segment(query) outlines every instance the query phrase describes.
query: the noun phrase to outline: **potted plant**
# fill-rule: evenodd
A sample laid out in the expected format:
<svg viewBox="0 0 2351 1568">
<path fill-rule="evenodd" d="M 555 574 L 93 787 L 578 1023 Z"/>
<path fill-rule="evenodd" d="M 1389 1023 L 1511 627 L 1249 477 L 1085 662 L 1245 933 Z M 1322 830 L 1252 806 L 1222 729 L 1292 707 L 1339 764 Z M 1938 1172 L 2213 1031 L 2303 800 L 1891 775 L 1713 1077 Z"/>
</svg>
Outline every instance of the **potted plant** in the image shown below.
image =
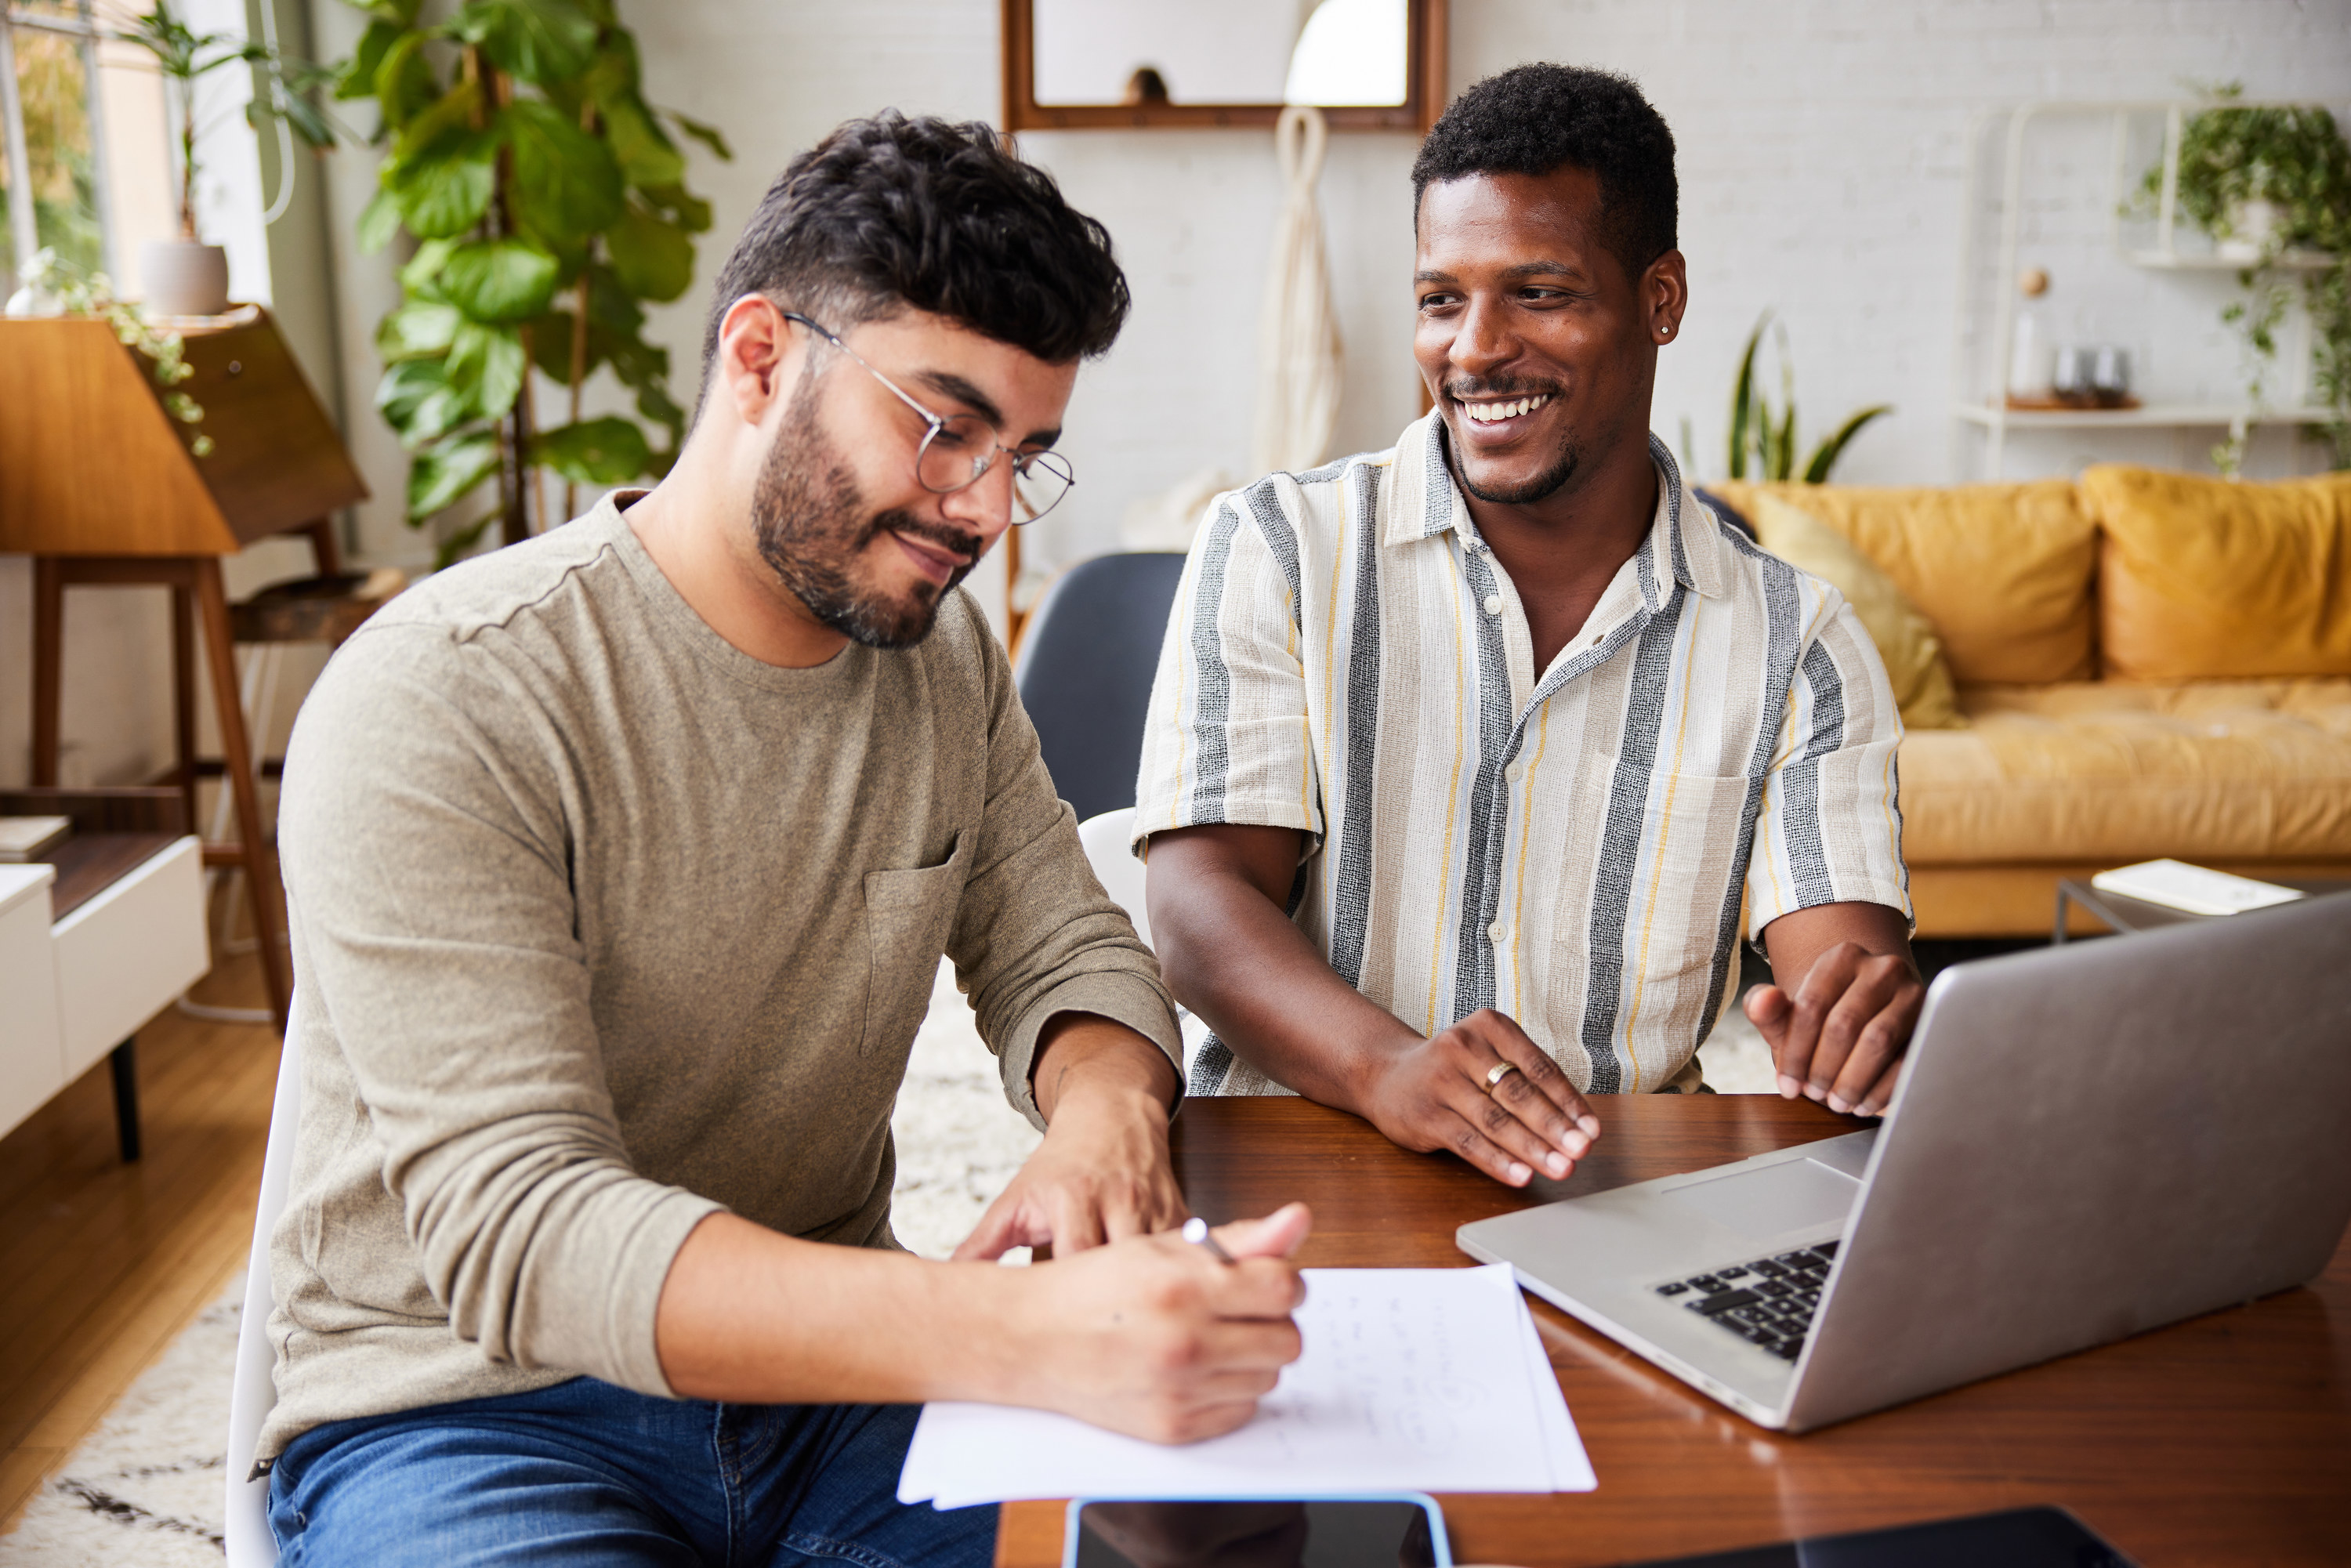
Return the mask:
<svg viewBox="0 0 2351 1568">
<path fill-rule="evenodd" d="M 199 120 L 197 89 L 200 80 L 231 66 L 258 68 L 266 74 L 273 91 L 246 101 L 246 115 L 256 126 L 274 113 L 308 146 L 319 151 L 335 145 L 332 126 L 304 93 L 327 79 L 327 72 L 230 32 L 198 33 L 187 26 L 167 0 L 155 0 L 151 8 L 111 30 L 111 37 L 146 49 L 164 79 L 178 142 L 180 238 L 149 243 L 141 251 L 141 273 L 149 313 L 162 317 L 219 314 L 228 304 L 227 262 L 225 248 L 202 241 L 195 205 L 199 138 L 218 122 Z"/>
<path fill-rule="evenodd" d="M 2306 433 L 2331 444 L 2333 467 L 2351 467 L 2351 147 L 2328 110 L 2318 107 L 2258 108 L 2235 105 L 2241 86 L 2231 82 L 2211 90 L 2212 104 L 2185 120 L 2180 136 L 2177 185 L 2178 208 L 2214 240 L 2218 256 L 2243 265 L 2238 277 L 2243 293 L 2222 310 L 2243 346 L 2249 404 L 2256 412 L 2262 404 L 2289 295 L 2285 287 L 2262 274 L 2283 256 L 2313 264 L 2303 290 L 2313 327 L 2314 394 L 2332 417 Z M 2241 420 L 2212 456 L 2222 472 L 2233 476 L 2241 468 L 2247 432 Z M 2137 193 L 2142 207 L 2160 198 L 2164 172 L 2159 165 L 2146 172 Z"/>
<path fill-rule="evenodd" d="M 1727 477 L 1736 480 L 1748 478 L 1748 464 L 1751 453 L 1759 480 L 1823 484 L 1852 439 L 1873 420 L 1894 412 L 1891 404 L 1874 405 L 1856 411 L 1813 450 L 1801 474 L 1796 471 L 1796 408 L 1793 392 L 1793 372 L 1784 325 L 1772 322 L 1769 309 L 1760 319 L 1744 349 L 1733 389 L 1727 449 Z M 1782 371 L 1783 407 L 1776 413 L 1758 384 L 1756 361 L 1767 324 L 1773 326 Z"/>
<path fill-rule="evenodd" d="M 635 42 L 607 0 L 469 0 L 444 22 L 423 22 L 421 0 L 367 0 L 372 22 L 338 74 L 337 98 L 373 101 L 381 114 L 380 192 L 358 221 L 362 248 L 378 249 L 404 235 L 415 248 L 400 274 L 403 301 L 380 323 L 376 343 L 387 366 L 375 402 L 411 454 L 407 520 L 423 528 L 493 477 L 498 482 L 498 507 L 444 533 L 437 550 L 443 563 L 468 550 L 495 524 L 509 544 L 543 527 L 537 470 L 550 467 L 566 482 L 565 516 L 574 509 L 573 486 L 607 486 L 667 472 L 684 432 L 685 413 L 667 392 L 667 352 L 643 340 L 644 302 L 676 299 L 692 284 L 695 235 L 711 226 L 710 207 L 684 188 L 684 139 L 731 157 L 718 131 L 643 99 Z M 598 369 L 607 369 L 632 397 L 635 416 L 582 417 L 583 385 Z M 530 387 L 533 368 L 568 389 L 569 421 L 540 430 Z"/>
</svg>

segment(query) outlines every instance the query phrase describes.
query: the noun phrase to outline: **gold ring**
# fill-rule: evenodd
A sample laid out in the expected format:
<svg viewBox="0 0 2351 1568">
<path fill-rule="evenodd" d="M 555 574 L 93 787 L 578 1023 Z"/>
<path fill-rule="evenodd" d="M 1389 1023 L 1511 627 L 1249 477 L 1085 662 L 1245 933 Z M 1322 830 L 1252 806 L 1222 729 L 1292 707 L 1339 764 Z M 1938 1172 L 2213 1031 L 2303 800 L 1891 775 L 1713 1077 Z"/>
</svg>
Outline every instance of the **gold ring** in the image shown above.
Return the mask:
<svg viewBox="0 0 2351 1568">
<path fill-rule="evenodd" d="M 1504 1078 L 1510 1074 L 1520 1071 L 1515 1063 L 1505 1061 L 1497 1063 L 1489 1070 L 1485 1077 L 1486 1092 L 1490 1095 L 1494 1093 Z"/>
</svg>

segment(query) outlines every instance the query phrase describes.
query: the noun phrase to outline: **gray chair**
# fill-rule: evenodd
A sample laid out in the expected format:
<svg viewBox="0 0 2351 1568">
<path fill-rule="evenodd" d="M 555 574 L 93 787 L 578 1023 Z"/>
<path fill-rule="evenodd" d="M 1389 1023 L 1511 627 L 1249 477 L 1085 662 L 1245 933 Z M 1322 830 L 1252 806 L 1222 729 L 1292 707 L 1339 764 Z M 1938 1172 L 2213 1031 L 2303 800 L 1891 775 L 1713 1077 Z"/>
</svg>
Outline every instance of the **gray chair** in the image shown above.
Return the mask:
<svg viewBox="0 0 2351 1568">
<path fill-rule="evenodd" d="M 1050 589 L 1028 626 L 1015 667 L 1016 686 L 1039 734 L 1043 758 L 1060 797 L 1071 804 L 1080 821 L 1136 803 L 1134 792 L 1148 702 L 1162 643 L 1186 557 L 1178 552 L 1132 552 L 1096 557 L 1069 569 Z"/>
</svg>

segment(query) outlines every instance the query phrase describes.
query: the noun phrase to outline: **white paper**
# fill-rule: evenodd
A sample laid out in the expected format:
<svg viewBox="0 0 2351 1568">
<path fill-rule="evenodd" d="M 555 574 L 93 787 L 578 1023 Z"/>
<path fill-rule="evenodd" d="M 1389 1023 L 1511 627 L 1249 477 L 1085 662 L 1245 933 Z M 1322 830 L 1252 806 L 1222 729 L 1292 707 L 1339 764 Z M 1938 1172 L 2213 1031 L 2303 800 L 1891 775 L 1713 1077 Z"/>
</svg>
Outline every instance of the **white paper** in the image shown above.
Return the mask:
<svg viewBox="0 0 2351 1568">
<path fill-rule="evenodd" d="M 1593 1473 L 1510 1269 L 1500 1265 L 1458 1270 L 1305 1270 L 1309 1297 L 1297 1314 L 1305 1348 L 1244 1428 L 1187 1447 L 1167 1447 L 1102 1431 L 1068 1416 L 1007 1407 L 946 1402 L 925 1406 L 902 1470 L 899 1500 L 949 1508 L 990 1501 L 1070 1497 L 1246 1497 L 1395 1490 L 1458 1492 L 1541 1492 L 1593 1489 Z"/>
</svg>

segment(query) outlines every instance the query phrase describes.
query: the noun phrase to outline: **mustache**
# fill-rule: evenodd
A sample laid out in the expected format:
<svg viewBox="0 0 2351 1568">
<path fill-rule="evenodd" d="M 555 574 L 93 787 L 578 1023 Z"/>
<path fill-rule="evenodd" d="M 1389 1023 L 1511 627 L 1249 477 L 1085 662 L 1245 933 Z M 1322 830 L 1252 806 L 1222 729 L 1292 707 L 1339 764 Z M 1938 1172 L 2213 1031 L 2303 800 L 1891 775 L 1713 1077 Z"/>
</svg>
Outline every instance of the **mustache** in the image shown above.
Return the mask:
<svg viewBox="0 0 2351 1568">
<path fill-rule="evenodd" d="M 923 520 L 904 510 L 893 510 L 877 515 L 868 526 L 865 542 L 869 542 L 884 531 L 901 533 L 935 546 L 958 557 L 957 572 L 968 570 L 978 559 L 983 543 L 977 535 L 956 528 Z"/>
<path fill-rule="evenodd" d="M 1442 390 L 1446 396 L 1456 401 L 1482 397 L 1511 397 L 1557 394 L 1564 391 L 1562 384 L 1553 382 L 1541 382 L 1511 377 L 1477 378 L 1446 383 Z"/>
</svg>

